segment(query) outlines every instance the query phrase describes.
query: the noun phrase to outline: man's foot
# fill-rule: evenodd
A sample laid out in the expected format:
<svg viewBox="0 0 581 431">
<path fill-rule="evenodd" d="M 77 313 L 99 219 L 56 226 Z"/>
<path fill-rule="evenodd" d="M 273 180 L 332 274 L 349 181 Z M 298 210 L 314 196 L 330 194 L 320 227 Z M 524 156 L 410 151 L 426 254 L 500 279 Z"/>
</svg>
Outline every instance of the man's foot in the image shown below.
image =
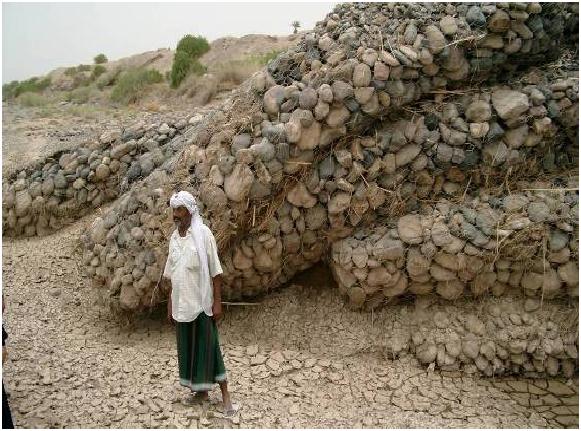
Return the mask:
<svg viewBox="0 0 581 431">
<path fill-rule="evenodd" d="M 229 417 L 233 417 L 240 409 L 240 404 L 238 403 L 233 403 L 229 401 L 228 405 L 224 404 L 224 416 Z"/>
</svg>

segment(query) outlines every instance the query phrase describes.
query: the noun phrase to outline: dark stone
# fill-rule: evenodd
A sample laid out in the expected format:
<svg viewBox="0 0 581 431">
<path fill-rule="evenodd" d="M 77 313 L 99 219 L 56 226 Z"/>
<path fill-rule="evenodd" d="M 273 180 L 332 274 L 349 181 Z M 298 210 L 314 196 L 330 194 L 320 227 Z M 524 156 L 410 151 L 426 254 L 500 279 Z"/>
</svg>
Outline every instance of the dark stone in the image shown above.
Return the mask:
<svg viewBox="0 0 581 431">
<path fill-rule="evenodd" d="M 136 161 L 132 163 L 127 172 L 127 177 L 129 182 L 133 181 L 138 178 L 141 174 L 141 167 L 140 163 Z"/>
<path fill-rule="evenodd" d="M 429 131 L 433 131 L 438 129 L 439 123 L 439 118 L 433 113 L 428 113 L 424 118 L 424 123 Z"/>
<path fill-rule="evenodd" d="M 486 19 L 483 13 L 481 8 L 478 6 L 471 6 L 468 10 L 466 16 L 466 21 L 472 26 L 481 27 L 486 25 Z"/>
</svg>

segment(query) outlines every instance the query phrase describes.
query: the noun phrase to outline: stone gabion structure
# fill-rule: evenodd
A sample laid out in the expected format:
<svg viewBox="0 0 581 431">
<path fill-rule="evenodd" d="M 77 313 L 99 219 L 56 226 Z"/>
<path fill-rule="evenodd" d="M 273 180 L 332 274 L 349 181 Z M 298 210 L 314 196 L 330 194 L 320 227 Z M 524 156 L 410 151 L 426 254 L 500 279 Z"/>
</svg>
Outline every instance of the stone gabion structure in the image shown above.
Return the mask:
<svg viewBox="0 0 581 431">
<path fill-rule="evenodd" d="M 485 298 L 477 304 L 472 301 L 459 307 L 432 304 L 428 309 L 421 306 L 406 316 L 408 324 L 392 330 L 386 334 L 385 346 L 387 355 L 394 357 L 411 352 L 423 366 L 435 366 L 446 371 L 463 371 L 469 373 L 480 373 L 489 377 L 510 374 L 523 375 L 530 378 L 562 375 L 571 379 L 578 371 L 578 354 L 577 309 L 566 310 L 557 304 L 531 298 L 523 299 L 512 297 L 506 297 L 501 299 Z"/>
<path fill-rule="evenodd" d="M 472 196 L 481 187 L 500 187 L 495 198 L 503 200 L 503 181 L 519 173 L 525 181 L 541 174 L 554 174 L 577 164 L 578 149 L 573 140 L 577 134 L 578 82 L 564 74 L 557 80 L 546 71 L 535 74 L 526 69 L 532 64 L 542 65 L 575 41 L 564 34 L 576 19 L 576 5 L 482 5 L 352 4 L 339 6 L 292 50 L 279 56 L 240 89 L 231 106 L 199 127 L 192 135 L 191 144 L 162 171 L 139 183 L 108 213 L 97 220 L 85 239 L 85 259 L 96 285 L 105 287 L 115 303 L 128 310 L 140 310 L 162 299 L 155 291 L 165 259 L 165 240 L 173 228 L 166 201 L 172 190 L 186 187 L 199 196 L 202 212 L 217 237 L 225 270 L 225 297 L 238 298 L 268 291 L 322 259 L 335 241 L 351 236 L 356 228 L 384 224 L 420 210 L 419 201 L 432 197 Z M 488 238 L 496 236 L 493 226 L 472 225 L 478 231 L 471 234 Z M 485 86 L 478 92 L 468 86 L 476 81 Z M 458 241 L 472 240 L 458 235 Z"/>
<path fill-rule="evenodd" d="M 351 302 L 357 307 L 378 305 L 385 299 L 405 294 L 424 295 L 435 293 L 448 300 L 458 299 L 468 293 L 474 297 L 490 293 L 498 297 L 512 289 L 527 296 L 549 299 L 564 295 L 578 296 L 578 207 L 577 196 L 570 192 L 551 193 L 541 192 L 521 192 L 502 197 L 468 198 L 465 202 L 456 203 L 443 199 L 419 214 L 410 214 L 388 221 L 393 227 L 381 226 L 356 232 L 354 236 L 332 244 L 331 267 L 341 292 L 349 296 Z"/>
<path fill-rule="evenodd" d="M 64 226 L 106 203 L 119 197 L 133 182 L 148 175 L 156 168 L 160 166 L 184 144 L 187 139 L 182 134 L 188 125 L 187 119 L 168 119 L 168 122 L 150 123 L 139 122 L 125 129 L 107 130 L 99 138 L 71 151 L 63 151 L 24 169 L 3 183 L 3 234 L 10 236 L 24 236 L 45 235 Z"/>
<path fill-rule="evenodd" d="M 224 298 L 233 299 L 254 296 L 276 288 L 319 261 L 328 260 L 341 291 L 353 307 L 375 307 L 391 297 L 436 293 L 449 301 L 462 295 L 499 295 L 513 288 L 542 300 L 577 294 L 578 240 L 578 209 L 577 182 L 567 174 L 578 164 L 578 79 L 563 63 L 543 67 L 577 49 L 578 6 L 574 4 L 414 4 L 340 4 L 292 49 L 278 56 L 234 93 L 232 100 L 188 129 L 187 144 L 127 191 L 110 209 L 96 219 L 83 237 L 85 266 L 95 285 L 116 309 L 142 311 L 167 299 L 159 283 L 167 252 L 167 239 L 174 228 L 167 199 L 176 189 L 186 189 L 198 196 L 200 210 L 217 239 L 224 270 Z M 474 364 L 486 374 L 515 369 L 517 351 L 500 343 L 494 357 L 486 347 L 461 353 L 416 337 L 408 344 L 422 362 L 453 367 L 450 357 Z M 556 364 L 566 375 L 571 365 Z"/>
</svg>

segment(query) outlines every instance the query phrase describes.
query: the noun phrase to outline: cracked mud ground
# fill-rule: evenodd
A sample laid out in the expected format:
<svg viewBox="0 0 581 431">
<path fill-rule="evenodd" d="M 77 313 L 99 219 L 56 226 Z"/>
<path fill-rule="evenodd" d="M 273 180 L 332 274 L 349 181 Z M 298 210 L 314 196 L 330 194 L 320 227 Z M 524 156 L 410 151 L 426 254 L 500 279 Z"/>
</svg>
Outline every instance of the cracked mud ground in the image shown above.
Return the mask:
<svg viewBox="0 0 581 431">
<path fill-rule="evenodd" d="M 190 405 L 183 403 L 188 391 L 178 385 L 174 329 L 158 316 L 137 319 L 132 327 L 120 324 L 101 304 L 77 265 L 75 247 L 85 219 L 50 237 L 3 241 L 3 274 L 9 354 L 3 376 L 17 426 L 27 428 L 141 428 L 146 427 L 179 428 L 374 427 L 394 427 L 578 428 L 578 379 L 568 383 L 559 379 L 485 378 L 451 373 L 428 372 L 409 356 L 391 360 L 385 353 L 384 342 L 395 317 L 406 311 L 402 306 L 391 306 L 373 314 L 347 311 L 332 288 L 324 285 L 314 276 L 304 276 L 300 283 L 281 290 L 263 299 L 259 305 L 230 307 L 220 325 L 221 342 L 234 399 L 242 404 L 241 412 L 231 420 L 221 416 L 218 387 L 210 393 L 210 403 Z"/>
</svg>

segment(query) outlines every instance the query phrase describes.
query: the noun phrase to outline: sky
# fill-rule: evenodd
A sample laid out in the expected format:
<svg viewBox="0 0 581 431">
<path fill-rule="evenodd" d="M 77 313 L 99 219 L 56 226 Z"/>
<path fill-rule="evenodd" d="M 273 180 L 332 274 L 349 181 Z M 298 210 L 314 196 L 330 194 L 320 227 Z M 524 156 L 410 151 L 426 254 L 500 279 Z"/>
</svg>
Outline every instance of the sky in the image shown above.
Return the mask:
<svg viewBox="0 0 581 431">
<path fill-rule="evenodd" d="M 200 34 L 210 41 L 225 36 L 241 36 L 254 33 L 276 35 L 285 35 L 292 32 L 291 22 L 297 20 L 302 24 L 302 30 L 309 30 L 331 10 L 336 2 L 278 3 L 113 3 L 26 3 L 4 2 L 2 6 L 2 83 L 24 79 L 44 74 L 58 67 L 92 63 L 95 55 L 102 52 L 111 60 L 160 48 L 173 48 L 184 34 Z"/>
</svg>

